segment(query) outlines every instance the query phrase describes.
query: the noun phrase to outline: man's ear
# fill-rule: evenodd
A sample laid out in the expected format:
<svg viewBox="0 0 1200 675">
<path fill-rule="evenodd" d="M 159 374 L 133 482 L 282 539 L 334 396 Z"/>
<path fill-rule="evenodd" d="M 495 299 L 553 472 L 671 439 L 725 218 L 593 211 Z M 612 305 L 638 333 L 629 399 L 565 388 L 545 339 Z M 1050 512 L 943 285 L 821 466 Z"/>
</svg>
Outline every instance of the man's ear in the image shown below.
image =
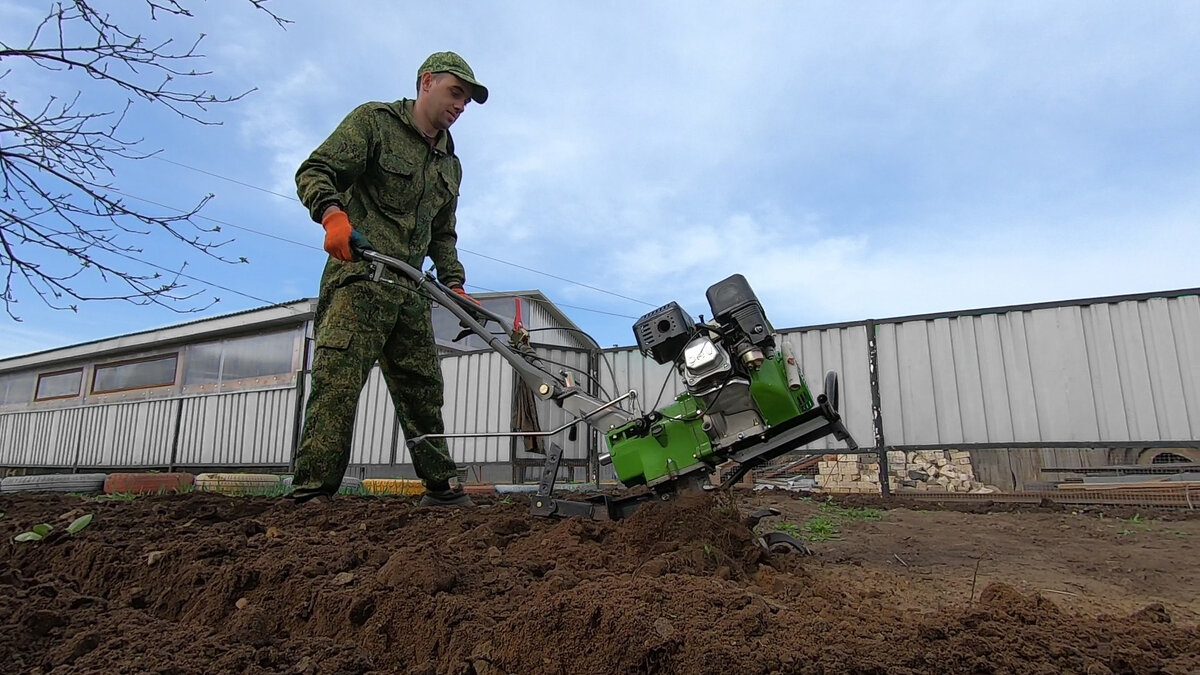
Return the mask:
<svg viewBox="0 0 1200 675">
<path fill-rule="evenodd" d="M 433 75 L 429 72 L 421 74 L 418 83 L 418 91 L 420 92 L 427 91 L 433 80 Z"/>
</svg>

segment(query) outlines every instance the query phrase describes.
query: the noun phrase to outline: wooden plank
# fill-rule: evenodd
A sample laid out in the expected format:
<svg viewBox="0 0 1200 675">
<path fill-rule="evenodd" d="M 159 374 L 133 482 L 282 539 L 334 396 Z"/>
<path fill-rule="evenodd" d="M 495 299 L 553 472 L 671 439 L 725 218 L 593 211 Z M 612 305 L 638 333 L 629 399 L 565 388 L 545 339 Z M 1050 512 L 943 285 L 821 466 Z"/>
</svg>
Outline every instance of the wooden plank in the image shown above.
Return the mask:
<svg viewBox="0 0 1200 675">
<path fill-rule="evenodd" d="M 1123 489 L 1137 490 L 1142 489 L 1191 489 L 1200 488 L 1200 481 L 1169 481 L 1164 478 L 1163 480 L 1134 483 L 1062 483 L 1057 487 L 1062 490 L 1101 491 Z"/>
<path fill-rule="evenodd" d="M 973 469 L 977 480 L 1005 491 L 1012 491 L 1016 489 L 1016 485 L 1008 451 L 1000 450 L 971 450 L 970 454 Z"/>
<path fill-rule="evenodd" d="M 1081 462 L 1080 466 L 1085 467 L 1090 467 L 1103 466 L 1111 464 L 1114 453 L 1111 451 L 1114 449 L 1102 448 L 1097 448 L 1093 449 L 1084 449 L 1080 450 L 1080 456 Z M 1120 449 L 1116 449 L 1119 456 L 1123 456 L 1124 452 Z"/>
<path fill-rule="evenodd" d="M 1027 484 L 1041 481 L 1041 457 L 1038 449 L 1022 448 L 1015 448 L 1008 451 L 1011 469 L 1015 484 L 1014 490 L 1023 490 Z"/>
</svg>

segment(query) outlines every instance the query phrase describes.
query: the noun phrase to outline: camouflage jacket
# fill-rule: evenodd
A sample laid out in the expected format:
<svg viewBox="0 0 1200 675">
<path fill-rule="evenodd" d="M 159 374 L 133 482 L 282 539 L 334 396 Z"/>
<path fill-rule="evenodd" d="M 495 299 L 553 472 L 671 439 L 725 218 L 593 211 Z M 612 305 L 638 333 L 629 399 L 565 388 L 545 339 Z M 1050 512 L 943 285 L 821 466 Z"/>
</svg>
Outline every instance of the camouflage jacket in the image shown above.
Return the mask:
<svg viewBox="0 0 1200 675">
<path fill-rule="evenodd" d="M 346 211 L 351 223 L 379 251 L 420 268 L 427 254 L 432 260 L 442 284 L 462 284 L 466 277 L 456 251 L 455 217 L 462 168 L 447 130 L 431 148 L 413 121 L 413 101 L 406 99 L 391 103 L 369 102 L 354 109 L 322 144 L 300 165 L 296 175 L 298 196 L 317 223 L 329 205 L 338 204 Z M 351 277 L 368 273 L 368 262 L 345 263 L 330 257 L 321 283 L 340 285 Z"/>
</svg>

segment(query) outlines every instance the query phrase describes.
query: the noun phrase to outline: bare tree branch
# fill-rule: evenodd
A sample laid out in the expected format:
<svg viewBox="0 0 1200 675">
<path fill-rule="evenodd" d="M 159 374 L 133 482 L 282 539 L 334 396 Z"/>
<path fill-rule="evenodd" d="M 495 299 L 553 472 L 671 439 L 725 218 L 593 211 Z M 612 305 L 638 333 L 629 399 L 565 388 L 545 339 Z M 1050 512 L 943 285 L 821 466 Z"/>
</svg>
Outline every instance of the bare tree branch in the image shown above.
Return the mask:
<svg viewBox="0 0 1200 675">
<path fill-rule="evenodd" d="M 162 232 L 207 257 L 233 264 L 247 262 L 244 257 L 223 257 L 218 249 L 232 241 L 211 238 L 220 228 L 204 226 L 192 220 L 213 196 L 207 195 L 188 211 L 165 215 L 128 205 L 116 185 L 116 160 L 143 160 L 158 152 L 142 150 L 143 139 L 124 136 L 122 126 L 130 109 L 138 102 L 167 109 L 184 120 L 203 125 L 220 124 L 209 117 L 211 107 L 241 100 L 254 90 L 219 95 L 195 84 L 211 72 L 195 69 L 206 58 L 198 50 L 204 34 L 182 45 L 173 37 L 153 40 L 121 27 L 129 21 L 95 10 L 90 0 L 67 0 L 53 3 L 26 43 L 17 47 L 0 41 L 0 87 L 23 67 L 38 67 L 62 79 L 84 75 L 114 93 L 124 91 L 129 100 L 117 109 L 92 109 L 82 106 L 80 92 L 67 100 L 51 95 L 31 106 L 0 88 L 0 300 L 11 319 L 20 320 L 15 310 L 21 296 L 29 291 L 55 309 L 76 309 L 79 301 L 122 300 L 138 304 L 155 304 L 182 312 L 200 311 L 211 305 L 193 302 L 204 290 L 188 290 L 180 280 L 186 260 L 164 281 L 160 272 L 139 273 L 139 265 L 160 268 L 136 257 L 144 251 L 129 239 Z M 183 0 L 144 0 L 151 19 L 193 16 Z M 284 28 L 288 22 L 265 7 L 269 0 L 245 0 Z M 110 293 L 93 293 L 82 289 L 97 281 L 123 289 Z"/>
</svg>

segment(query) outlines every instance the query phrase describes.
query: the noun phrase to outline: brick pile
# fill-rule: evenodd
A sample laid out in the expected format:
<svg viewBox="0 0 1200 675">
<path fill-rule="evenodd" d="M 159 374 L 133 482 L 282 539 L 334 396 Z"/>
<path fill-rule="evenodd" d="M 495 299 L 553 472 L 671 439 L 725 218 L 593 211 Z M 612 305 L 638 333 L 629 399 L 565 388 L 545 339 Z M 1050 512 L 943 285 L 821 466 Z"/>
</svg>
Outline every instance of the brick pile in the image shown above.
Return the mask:
<svg viewBox="0 0 1200 675">
<path fill-rule="evenodd" d="M 907 490 L 970 493 L 995 493 L 1000 489 L 978 481 L 974 473 L 969 452 L 950 450 L 938 451 L 892 451 L 888 453 L 889 487 L 893 493 Z M 826 456 L 818 463 L 817 484 L 819 490 L 837 493 L 880 493 L 879 465 L 875 455 L 836 454 Z"/>
</svg>

